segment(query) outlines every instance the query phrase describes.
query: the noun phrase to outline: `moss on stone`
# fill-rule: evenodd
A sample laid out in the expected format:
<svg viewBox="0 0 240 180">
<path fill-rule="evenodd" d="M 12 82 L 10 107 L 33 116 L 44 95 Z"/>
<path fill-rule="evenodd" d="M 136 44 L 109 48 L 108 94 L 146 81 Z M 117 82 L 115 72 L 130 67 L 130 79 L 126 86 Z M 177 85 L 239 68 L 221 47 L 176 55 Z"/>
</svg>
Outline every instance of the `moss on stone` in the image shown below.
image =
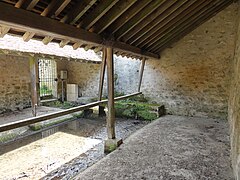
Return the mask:
<svg viewBox="0 0 240 180">
<path fill-rule="evenodd" d="M 146 103 L 141 102 L 141 103 L 133 101 L 132 101 L 128 99 L 127 101 L 125 100 L 119 101 L 115 103 L 115 111 L 116 117 L 127 118 L 135 118 L 137 117 L 138 119 L 151 121 L 155 119 L 157 119 L 158 116 L 157 113 L 153 112 L 153 111 L 158 109 L 159 105 L 154 104 L 154 105 Z"/>
<path fill-rule="evenodd" d="M 157 114 L 149 111 L 138 111 L 137 114 L 139 119 L 144 120 L 151 121 L 157 119 Z"/>
</svg>

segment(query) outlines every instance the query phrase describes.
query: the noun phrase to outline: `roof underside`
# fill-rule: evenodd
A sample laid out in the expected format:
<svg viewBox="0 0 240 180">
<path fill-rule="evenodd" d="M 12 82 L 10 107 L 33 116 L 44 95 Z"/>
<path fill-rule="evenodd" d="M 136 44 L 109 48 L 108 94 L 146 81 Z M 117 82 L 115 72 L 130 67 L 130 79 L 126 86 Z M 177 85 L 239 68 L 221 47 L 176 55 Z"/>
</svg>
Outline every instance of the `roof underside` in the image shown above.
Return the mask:
<svg viewBox="0 0 240 180">
<path fill-rule="evenodd" d="M 113 46 L 116 54 L 119 55 L 138 58 L 147 57 L 159 58 L 162 51 L 173 43 L 187 34 L 219 12 L 231 4 L 235 0 L 140 0 L 1 0 L 0 5 L 0 24 L 2 25 L 0 31 L 0 37 L 8 33 L 22 36 L 25 41 L 32 39 L 42 40 L 45 45 L 52 41 L 60 43 L 60 47 L 67 45 L 71 45 L 75 49 L 83 46 L 86 50 L 93 49 L 96 51 L 100 51 L 103 45 L 108 45 Z"/>
</svg>

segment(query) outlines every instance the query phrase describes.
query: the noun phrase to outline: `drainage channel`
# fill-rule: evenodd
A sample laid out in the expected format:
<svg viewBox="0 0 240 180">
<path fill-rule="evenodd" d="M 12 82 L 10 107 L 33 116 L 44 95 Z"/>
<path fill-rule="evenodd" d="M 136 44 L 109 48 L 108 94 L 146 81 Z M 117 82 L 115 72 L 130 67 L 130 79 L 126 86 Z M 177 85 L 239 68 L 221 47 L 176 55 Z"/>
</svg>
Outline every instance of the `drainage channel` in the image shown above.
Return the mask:
<svg viewBox="0 0 240 180">
<path fill-rule="evenodd" d="M 42 179 L 68 179 L 90 166 L 105 156 L 103 149 L 103 141 L 107 136 L 105 125 L 106 126 L 105 118 L 89 119 L 81 119 L 74 120 L 69 122 L 65 122 L 59 125 L 39 131 L 4 144 L 0 144 L 0 165 L 1 167 L 0 172 L 1 176 L 0 179 Z M 116 124 L 116 133 L 117 137 L 124 139 L 137 130 L 149 123 L 145 121 L 126 119 L 117 119 Z"/>
</svg>

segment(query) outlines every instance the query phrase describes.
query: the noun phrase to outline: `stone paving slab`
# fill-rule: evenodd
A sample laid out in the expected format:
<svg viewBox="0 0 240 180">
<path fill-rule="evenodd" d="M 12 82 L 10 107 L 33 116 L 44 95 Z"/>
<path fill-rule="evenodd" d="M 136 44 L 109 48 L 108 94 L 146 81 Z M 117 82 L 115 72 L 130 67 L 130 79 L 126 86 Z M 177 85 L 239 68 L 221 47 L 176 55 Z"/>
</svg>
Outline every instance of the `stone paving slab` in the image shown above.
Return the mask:
<svg viewBox="0 0 240 180">
<path fill-rule="evenodd" d="M 204 118 L 173 116 L 168 115 L 161 118 L 146 126 L 129 137 L 118 149 L 107 156 L 94 165 L 89 168 L 75 177 L 74 179 L 87 180 L 93 179 L 98 180 L 125 179 L 178 180 L 233 180 L 232 170 L 230 166 L 230 159 L 229 154 L 230 148 L 228 130 L 228 122 L 223 120 Z"/>
</svg>

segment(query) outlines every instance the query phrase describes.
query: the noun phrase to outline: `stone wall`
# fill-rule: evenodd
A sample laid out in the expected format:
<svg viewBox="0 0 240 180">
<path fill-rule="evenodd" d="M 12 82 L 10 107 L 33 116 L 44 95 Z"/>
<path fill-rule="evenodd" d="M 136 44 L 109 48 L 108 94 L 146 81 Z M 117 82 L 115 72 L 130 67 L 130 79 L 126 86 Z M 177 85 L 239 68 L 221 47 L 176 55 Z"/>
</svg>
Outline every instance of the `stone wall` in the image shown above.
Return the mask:
<svg viewBox="0 0 240 180">
<path fill-rule="evenodd" d="M 100 64 L 85 63 L 73 62 L 68 62 L 67 66 L 68 74 L 68 83 L 71 84 L 78 84 L 79 86 L 80 94 L 83 96 L 93 97 L 97 97 L 98 93 L 99 80 L 100 70 Z"/>
<path fill-rule="evenodd" d="M 230 79 L 230 64 L 233 60 L 235 32 L 236 10 L 236 3 L 224 10 L 176 43 L 171 47 L 162 52 L 160 60 L 147 60 L 145 68 L 142 86 L 142 92 L 153 101 L 165 105 L 168 113 L 173 114 L 192 116 L 203 116 L 216 117 L 226 119 L 227 115 Z M 116 72 L 120 74 L 118 90 L 125 92 L 132 92 L 136 91 L 138 80 L 138 73 L 140 62 L 123 59 L 118 59 L 116 65 L 118 65 Z"/>
<path fill-rule="evenodd" d="M 240 179 L 240 2 L 239 0 L 238 7 L 238 18 L 237 22 L 238 26 L 236 40 L 236 46 L 234 60 L 232 64 L 232 69 L 233 69 L 231 89 L 230 93 L 229 104 L 229 117 L 231 136 L 231 147 L 232 161 L 234 172 L 236 179 Z"/>
<path fill-rule="evenodd" d="M 141 64 L 140 60 L 133 59 L 114 56 L 114 63 L 115 73 L 114 71 L 115 77 L 115 88 L 116 92 L 123 93 L 125 94 L 137 92 L 139 80 L 139 72 L 140 64 Z"/>
<path fill-rule="evenodd" d="M 31 105 L 31 101 L 30 96 L 31 96 L 30 89 L 30 79 L 29 62 L 27 58 L 7 55 L 0 55 L 0 113 L 2 113 L 9 110 L 13 110 L 11 111 L 22 109 Z"/>
</svg>

